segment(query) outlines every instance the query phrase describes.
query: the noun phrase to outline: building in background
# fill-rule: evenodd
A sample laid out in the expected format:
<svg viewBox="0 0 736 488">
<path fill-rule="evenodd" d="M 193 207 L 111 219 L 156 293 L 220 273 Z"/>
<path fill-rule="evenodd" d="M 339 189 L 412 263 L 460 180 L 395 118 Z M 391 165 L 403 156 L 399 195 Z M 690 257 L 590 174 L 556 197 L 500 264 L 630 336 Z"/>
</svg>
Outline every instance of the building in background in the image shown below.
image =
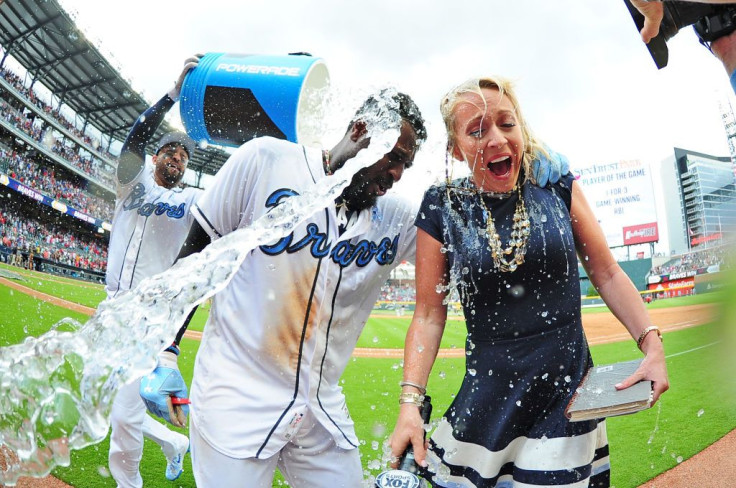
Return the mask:
<svg viewBox="0 0 736 488">
<path fill-rule="evenodd" d="M 665 221 L 672 255 L 722 246 L 728 232 L 736 226 L 736 181 L 730 157 L 720 157 L 674 147 L 672 155 L 662 161 L 660 172 L 665 202 Z"/>
<path fill-rule="evenodd" d="M 675 147 L 671 156 L 662 160 L 659 170 L 663 205 L 659 213 L 662 232 L 670 250 L 666 257 L 655 257 L 652 262 L 652 269 L 647 279 L 648 298 L 652 299 L 679 296 L 716 289 L 719 285 L 719 278 L 736 225 L 736 181 L 731 158 L 710 155 Z"/>
</svg>

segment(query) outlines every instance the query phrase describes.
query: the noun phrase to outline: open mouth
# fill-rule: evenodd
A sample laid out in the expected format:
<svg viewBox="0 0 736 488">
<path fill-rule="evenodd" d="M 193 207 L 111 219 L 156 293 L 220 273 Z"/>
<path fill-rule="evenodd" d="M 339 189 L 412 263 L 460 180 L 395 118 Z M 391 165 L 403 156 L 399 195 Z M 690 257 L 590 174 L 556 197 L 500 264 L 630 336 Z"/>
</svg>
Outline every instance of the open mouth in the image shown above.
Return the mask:
<svg viewBox="0 0 736 488">
<path fill-rule="evenodd" d="M 488 163 L 488 168 L 494 175 L 499 177 L 506 176 L 511 173 L 512 164 L 512 160 L 510 156 L 504 156 L 497 159 L 493 160 Z"/>
<path fill-rule="evenodd" d="M 378 196 L 382 196 L 386 194 L 388 190 L 390 190 L 391 186 L 389 185 L 385 185 L 379 182 L 376 182 L 377 189 L 376 193 Z"/>
</svg>

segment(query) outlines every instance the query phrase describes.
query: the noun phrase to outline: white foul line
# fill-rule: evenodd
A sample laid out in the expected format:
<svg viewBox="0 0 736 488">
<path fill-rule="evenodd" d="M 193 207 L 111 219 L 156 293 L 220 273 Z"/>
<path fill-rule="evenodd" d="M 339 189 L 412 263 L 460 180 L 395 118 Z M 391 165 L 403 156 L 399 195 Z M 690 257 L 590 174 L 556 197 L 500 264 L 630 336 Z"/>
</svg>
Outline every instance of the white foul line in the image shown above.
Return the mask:
<svg viewBox="0 0 736 488">
<path fill-rule="evenodd" d="M 712 343 L 697 347 L 689 350 L 683 351 L 669 355 L 666 355 L 665 358 L 667 359 L 681 355 L 692 352 L 718 344 L 723 341 L 717 341 Z"/>
</svg>

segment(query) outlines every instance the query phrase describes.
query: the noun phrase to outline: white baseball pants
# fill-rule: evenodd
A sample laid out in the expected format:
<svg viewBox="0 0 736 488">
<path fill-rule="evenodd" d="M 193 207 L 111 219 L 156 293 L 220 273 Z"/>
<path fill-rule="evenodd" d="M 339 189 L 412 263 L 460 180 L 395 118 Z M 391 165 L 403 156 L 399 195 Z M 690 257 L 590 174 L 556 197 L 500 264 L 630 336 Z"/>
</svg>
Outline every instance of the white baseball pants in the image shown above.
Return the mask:
<svg viewBox="0 0 736 488">
<path fill-rule="evenodd" d="M 230 487 L 235 488 L 271 488 L 277 467 L 292 488 L 354 488 L 362 486 L 362 468 L 358 449 L 345 450 L 337 446 L 328 431 L 308 412 L 305 416 L 299 431 L 282 449 L 278 454 L 266 459 L 249 458 L 243 459 L 232 458 L 217 451 L 200 436 L 194 421 L 190 419 L 190 442 L 194 476 L 198 488 Z"/>
</svg>

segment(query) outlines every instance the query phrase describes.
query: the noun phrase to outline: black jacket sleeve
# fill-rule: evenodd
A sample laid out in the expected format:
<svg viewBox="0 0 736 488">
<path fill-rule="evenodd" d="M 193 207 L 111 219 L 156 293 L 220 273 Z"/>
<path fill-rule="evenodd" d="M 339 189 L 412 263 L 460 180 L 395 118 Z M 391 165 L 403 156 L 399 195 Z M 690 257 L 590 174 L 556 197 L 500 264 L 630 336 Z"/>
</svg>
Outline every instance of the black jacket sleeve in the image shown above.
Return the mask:
<svg viewBox="0 0 736 488">
<path fill-rule="evenodd" d="M 117 169 L 117 179 L 120 184 L 126 184 L 133 180 L 140 173 L 145 161 L 145 148 L 163 121 L 165 116 L 176 102 L 166 95 L 141 114 L 133 125 L 122 147 Z"/>
<path fill-rule="evenodd" d="M 177 257 L 176 261 L 200 251 L 206 247 L 211 241 L 210 237 L 197 221 L 195 219 L 190 230 L 188 236 Z M 178 332 L 174 341 L 174 344 L 178 346 L 185 333 L 192 318 L 198 307 L 194 307 Z"/>
</svg>

